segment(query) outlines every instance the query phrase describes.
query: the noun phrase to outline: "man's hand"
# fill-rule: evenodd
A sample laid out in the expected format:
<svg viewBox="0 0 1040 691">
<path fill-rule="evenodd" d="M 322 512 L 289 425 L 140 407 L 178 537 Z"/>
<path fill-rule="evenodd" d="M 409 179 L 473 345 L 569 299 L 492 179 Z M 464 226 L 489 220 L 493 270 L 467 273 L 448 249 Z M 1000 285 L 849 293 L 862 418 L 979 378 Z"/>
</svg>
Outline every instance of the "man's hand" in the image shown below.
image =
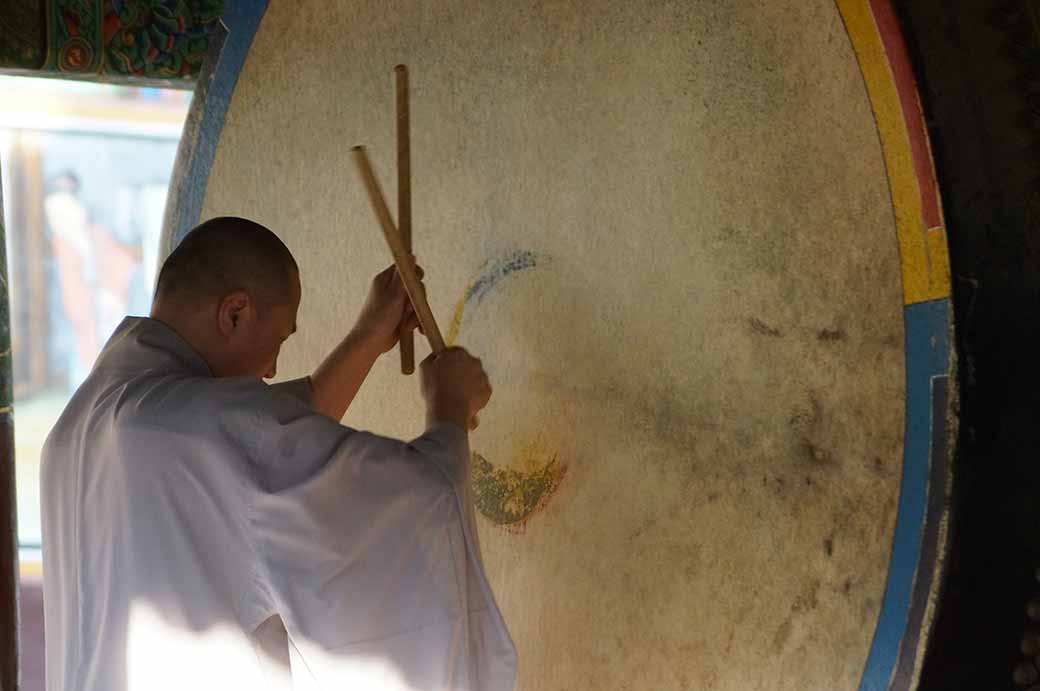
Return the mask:
<svg viewBox="0 0 1040 691">
<path fill-rule="evenodd" d="M 395 267 L 391 265 L 373 279 L 367 298 L 353 330 L 361 338 L 373 344 L 380 354 L 392 349 L 397 343 L 403 328 L 410 330 L 417 328 L 418 321 L 402 281 Z M 421 267 L 416 267 L 419 278 L 423 276 Z"/>
<path fill-rule="evenodd" d="M 354 327 L 311 376 L 313 410 L 339 421 L 347 410 L 378 357 L 395 346 L 402 328 L 416 329 L 417 320 L 401 280 L 393 265 L 376 276 L 372 283 L 367 300 Z M 417 267 L 418 276 L 422 278 L 422 269 Z"/>
<path fill-rule="evenodd" d="M 427 425 L 439 420 L 449 421 L 468 431 L 470 421 L 489 402 L 492 390 L 488 377 L 479 360 L 460 347 L 453 347 L 425 359 L 420 366 L 422 392 L 427 405 Z"/>
</svg>

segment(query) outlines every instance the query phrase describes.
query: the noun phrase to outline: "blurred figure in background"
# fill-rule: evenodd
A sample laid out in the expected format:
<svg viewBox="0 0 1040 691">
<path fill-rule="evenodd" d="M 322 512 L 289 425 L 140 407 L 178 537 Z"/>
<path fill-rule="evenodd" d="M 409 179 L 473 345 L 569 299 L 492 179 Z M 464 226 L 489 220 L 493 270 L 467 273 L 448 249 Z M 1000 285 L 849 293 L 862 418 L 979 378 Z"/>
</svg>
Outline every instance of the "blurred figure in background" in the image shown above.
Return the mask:
<svg viewBox="0 0 1040 691">
<path fill-rule="evenodd" d="M 106 341 L 127 314 L 130 301 L 131 285 L 138 273 L 141 262 L 141 241 L 130 214 L 117 213 L 122 209 L 133 209 L 136 190 L 125 183 L 115 189 L 117 214 L 110 214 L 108 218 L 92 218 L 89 226 L 94 244 L 98 280 L 96 285 L 97 305 L 97 325 L 100 342 Z"/>
<path fill-rule="evenodd" d="M 150 287 L 142 286 L 142 230 L 137 207 L 139 191 L 124 185 L 116 190 L 117 209 L 122 211 L 114 216 L 111 223 L 102 223 L 92 215 L 79 194 L 79 181 L 73 172 L 63 172 L 52 180 L 44 204 L 49 231 L 49 243 L 57 274 L 52 281 L 60 298 L 59 317 L 53 327 L 65 356 L 64 360 L 68 389 L 75 390 L 87 376 L 99 352 L 100 346 L 111 334 L 130 310 L 131 294 L 150 293 Z"/>
<path fill-rule="evenodd" d="M 60 317 L 52 326 L 54 346 L 64 355 L 69 391 L 74 390 L 84 381 L 99 350 L 99 340 L 96 320 L 94 286 L 96 280 L 94 250 L 89 224 L 89 213 L 79 197 L 79 180 L 72 172 L 65 172 L 52 179 L 44 203 L 50 249 L 56 275 L 51 277 L 52 288 L 55 283 L 60 300 Z"/>
</svg>

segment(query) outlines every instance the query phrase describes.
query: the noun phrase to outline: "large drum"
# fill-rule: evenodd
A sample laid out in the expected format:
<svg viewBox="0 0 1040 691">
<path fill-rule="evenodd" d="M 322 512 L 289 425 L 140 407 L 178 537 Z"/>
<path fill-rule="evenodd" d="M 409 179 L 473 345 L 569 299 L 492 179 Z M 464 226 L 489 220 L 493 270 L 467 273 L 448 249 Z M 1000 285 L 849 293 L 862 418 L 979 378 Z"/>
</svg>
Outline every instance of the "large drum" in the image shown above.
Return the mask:
<svg viewBox="0 0 1040 691">
<path fill-rule="evenodd" d="M 449 338 L 483 358 L 496 392 L 472 438 L 479 527 L 488 574 L 518 648 L 521 691 L 632 689 L 798 690 L 909 687 L 927 631 L 929 593 L 935 589 L 945 475 L 948 269 L 928 154 L 896 28 L 884 2 L 816 0 L 741 2 L 323 2 L 303 0 L 229 9 L 229 31 L 206 97 L 199 100 L 167 231 L 171 245 L 198 219 L 227 214 L 251 217 L 278 232 L 299 260 L 304 292 L 297 335 L 283 349 L 282 376 L 307 374 L 350 328 L 372 276 L 391 261 L 348 152 L 365 143 L 393 206 L 396 172 L 393 66 L 405 62 L 412 72 L 413 231 L 432 306 Z M 423 415 L 416 377 L 403 377 L 395 353 L 379 362 L 344 423 L 403 438 L 421 433 Z"/>
</svg>

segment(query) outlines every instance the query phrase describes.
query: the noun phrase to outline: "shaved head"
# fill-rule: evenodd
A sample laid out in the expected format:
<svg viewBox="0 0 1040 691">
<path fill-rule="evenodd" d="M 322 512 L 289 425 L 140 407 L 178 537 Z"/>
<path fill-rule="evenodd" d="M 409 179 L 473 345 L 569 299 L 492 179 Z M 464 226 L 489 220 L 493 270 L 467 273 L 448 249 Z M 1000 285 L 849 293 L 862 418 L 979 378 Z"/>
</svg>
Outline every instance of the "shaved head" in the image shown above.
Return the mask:
<svg viewBox="0 0 1040 691">
<path fill-rule="evenodd" d="M 156 298 L 184 304 L 220 298 L 234 291 L 245 291 L 258 300 L 273 304 L 289 300 L 292 285 L 298 270 L 295 260 L 285 244 L 271 231 L 258 223 L 243 218 L 227 216 L 211 219 L 193 228 L 164 262 L 157 281 Z"/>
<path fill-rule="evenodd" d="M 295 331 L 301 293 L 298 267 L 289 250 L 275 234 L 258 223 L 238 217 L 218 217 L 202 223 L 191 231 L 164 262 L 158 280 L 150 317 L 164 322 L 202 355 L 215 377 L 238 376 L 275 377 L 280 347 Z"/>
</svg>

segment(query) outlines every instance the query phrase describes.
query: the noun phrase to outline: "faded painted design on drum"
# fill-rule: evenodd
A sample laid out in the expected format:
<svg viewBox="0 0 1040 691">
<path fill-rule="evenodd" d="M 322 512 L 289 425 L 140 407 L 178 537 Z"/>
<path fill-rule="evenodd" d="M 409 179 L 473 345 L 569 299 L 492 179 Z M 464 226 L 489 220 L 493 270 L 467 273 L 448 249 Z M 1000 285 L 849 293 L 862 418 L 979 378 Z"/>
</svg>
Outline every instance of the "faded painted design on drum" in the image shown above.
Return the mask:
<svg viewBox="0 0 1040 691">
<path fill-rule="evenodd" d="M 477 452 L 473 452 L 472 480 L 476 507 L 481 514 L 496 524 L 507 526 L 513 530 L 522 530 L 531 516 L 547 505 L 566 473 L 566 465 L 561 462 L 555 449 L 539 449 L 539 437 L 517 441 L 514 457 L 505 460 L 510 464 L 508 468 L 497 468 Z M 467 288 L 456 306 L 449 328 L 444 337 L 450 346 L 457 342 L 468 305 L 471 318 L 474 311 L 501 281 L 547 263 L 547 259 L 527 250 L 516 250 L 497 260 L 491 260 Z"/>
<path fill-rule="evenodd" d="M 543 263 L 547 260 L 528 250 L 516 250 L 503 258 L 486 262 L 478 277 L 470 283 L 457 303 L 448 328 L 444 336 L 447 345 L 453 345 L 457 340 L 466 309 L 470 302 L 481 303 L 486 295 L 504 278 L 535 267 L 541 262 Z"/>
<path fill-rule="evenodd" d="M 498 525 L 506 526 L 513 530 L 522 530 L 533 515 L 546 505 L 559 486 L 566 472 L 566 467 L 559 463 L 557 458 L 553 457 L 540 468 L 527 472 L 518 471 L 511 468 L 496 468 L 476 452 L 472 456 L 473 463 L 472 480 L 476 506 L 482 515 Z"/>
<path fill-rule="evenodd" d="M 519 533 L 482 519 L 481 536 L 489 575 L 520 651 L 520 690 L 663 689 L 855 689 L 867 658 L 884 588 L 901 474 L 904 402 L 903 305 L 895 224 L 877 132 L 855 56 L 832 0 L 745 3 L 679 2 L 386 3 L 301 1 L 268 9 L 235 90 L 213 164 L 202 216 L 233 212 L 254 217 L 282 234 L 299 259 L 305 291 L 297 335 L 283 353 L 285 377 L 307 372 L 333 344 L 361 305 L 369 278 L 390 261 L 347 156 L 351 144 L 366 143 L 392 199 L 393 64 L 408 63 L 412 78 L 413 229 L 433 308 L 444 323 L 487 261 L 526 247 L 553 261 L 497 282 L 459 332 L 460 342 L 484 359 L 496 390 L 472 446 L 498 470 L 531 473 L 555 457 L 568 471 L 552 498 Z M 398 436 L 416 434 L 423 423 L 415 379 L 400 377 L 396 356 L 379 362 L 345 422 Z"/>
</svg>

